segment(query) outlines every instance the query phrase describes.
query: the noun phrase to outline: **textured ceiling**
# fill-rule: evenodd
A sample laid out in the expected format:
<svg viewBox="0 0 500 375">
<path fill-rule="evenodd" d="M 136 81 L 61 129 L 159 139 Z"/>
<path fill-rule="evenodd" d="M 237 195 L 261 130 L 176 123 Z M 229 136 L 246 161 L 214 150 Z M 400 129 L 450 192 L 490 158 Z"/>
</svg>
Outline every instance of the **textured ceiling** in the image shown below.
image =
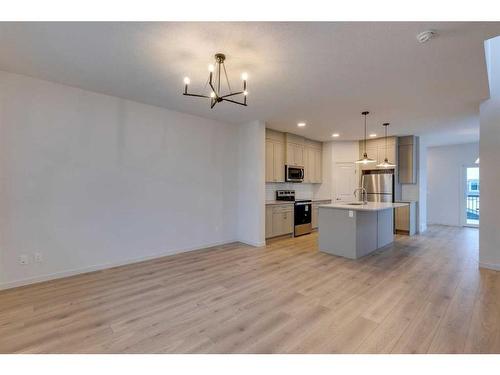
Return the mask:
<svg viewBox="0 0 500 375">
<path fill-rule="evenodd" d="M 484 57 L 483 40 L 500 34 L 500 23 L 446 23 L 376 22 L 286 23 L 282 22 L 262 23 L 239 22 L 235 23 L 145 23 L 125 22 L 121 23 L 0 23 L 0 69 L 53 81 L 235 124 L 257 119 L 266 121 L 269 127 L 302 134 L 318 140 L 330 140 L 333 132 L 341 133 L 341 140 L 359 139 L 362 135 L 362 110 L 370 110 L 369 130 L 382 134 L 382 122 L 391 122 L 391 134 L 429 134 L 437 144 L 478 140 L 478 104 L 489 96 Z M 184 75 L 190 76 L 193 90 L 202 91 L 207 78 L 207 67 L 216 51 L 227 54 L 226 64 L 233 86 L 238 86 L 241 71 L 249 72 L 249 107 L 245 108 L 222 102 L 211 110 L 206 101 L 182 96 Z M 418 44 L 415 34 L 429 28 L 437 30 L 440 36 L 425 44 Z M 300 121 L 308 122 L 306 127 L 298 129 L 296 125 Z"/>
</svg>

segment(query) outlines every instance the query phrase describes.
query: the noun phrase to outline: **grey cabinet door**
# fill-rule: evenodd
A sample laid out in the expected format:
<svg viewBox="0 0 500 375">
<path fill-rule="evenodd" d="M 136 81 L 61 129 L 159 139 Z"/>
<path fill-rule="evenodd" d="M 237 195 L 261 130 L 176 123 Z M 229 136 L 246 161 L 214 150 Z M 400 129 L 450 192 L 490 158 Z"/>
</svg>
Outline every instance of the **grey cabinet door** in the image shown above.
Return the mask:
<svg viewBox="0 0 500 375">
<path fill-rule="evenodd" d="M 407 145 L 403 144 L 398 146 L 398 159 L 399 183 L 404 184 L 416 184 L 416 167 L 414 159 L 415 155 L 414 145 L 408 144 Z"/>
</svg>

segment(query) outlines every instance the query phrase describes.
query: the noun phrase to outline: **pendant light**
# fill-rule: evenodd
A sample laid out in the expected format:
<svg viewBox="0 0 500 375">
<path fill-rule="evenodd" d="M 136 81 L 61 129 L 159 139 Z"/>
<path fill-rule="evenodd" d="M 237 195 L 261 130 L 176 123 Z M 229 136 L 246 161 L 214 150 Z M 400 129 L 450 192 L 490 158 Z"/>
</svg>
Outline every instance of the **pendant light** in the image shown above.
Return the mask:
<svg viewBox="0 0 500 375">
<path fill-rule="evenodd" d="M 367 127 L 366 123 L 367 119 L 367 115 L 370 113 L 367 111 L 362 112 L 362 114 L 364 117 L 364 151 L 363 158 L 356 161 L 355 163 L 360 164 L 367 164 L 376 162 L 376 160 L 368 158 L 366 150 L 366 145 L 367 135 L 366 137 L 367 131 Z"/>
<path fill-rule="evenodd" d="M 383 125 L 385 129 L 385 158 L 383 162 L 377 165 L 377 167 L 388 168 L 392 168 L 396 167 L 396 165 L 389 162 L 387 156 L 387 129 L 390 124 L 388 123 L 384 123 Z"/>
</svg>

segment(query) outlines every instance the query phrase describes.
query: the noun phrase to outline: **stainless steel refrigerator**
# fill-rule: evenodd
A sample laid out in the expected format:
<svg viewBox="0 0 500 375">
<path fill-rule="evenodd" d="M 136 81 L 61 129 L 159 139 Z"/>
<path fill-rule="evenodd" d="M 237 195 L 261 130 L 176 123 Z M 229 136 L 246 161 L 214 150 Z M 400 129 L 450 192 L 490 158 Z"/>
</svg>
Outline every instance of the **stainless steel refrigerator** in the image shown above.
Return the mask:
<svg viewBox="0 0 500 375">
<path fill-rule="evenodd" d="M 363 172 L 361 186 L 365 188 L 367 193 L 367 198 L 369 202 L 393 202 L 394 192 L 394 176 L 393 171 L 379 170 L 368 170 Z"/>
</svg>

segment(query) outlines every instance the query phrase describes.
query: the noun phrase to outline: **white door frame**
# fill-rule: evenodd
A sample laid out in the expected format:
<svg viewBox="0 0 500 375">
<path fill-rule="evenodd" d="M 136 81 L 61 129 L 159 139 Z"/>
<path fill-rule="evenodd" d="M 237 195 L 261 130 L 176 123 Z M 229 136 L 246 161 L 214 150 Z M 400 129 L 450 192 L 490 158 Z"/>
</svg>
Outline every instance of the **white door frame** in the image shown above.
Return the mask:
<svg viewBox="0 0 500 375">
<path fill-rule="evenodd" d="M 461 196 L 460 203 L 460 219 L 461 225 L 465 227 L 469 227 L 478 228 L 480 225 L 467 223 L 467 216 L 466 212 L 467 208 L 466 206 L 467 198 L 467 168 L 479 168 L 479 164 L 474 164 L 466 164 L 462 165 L 461 171 L 460 186 L 461 191 L 460 198 Z M 479 221 L 480 223 L 480 218 Z"/>
</svg>

